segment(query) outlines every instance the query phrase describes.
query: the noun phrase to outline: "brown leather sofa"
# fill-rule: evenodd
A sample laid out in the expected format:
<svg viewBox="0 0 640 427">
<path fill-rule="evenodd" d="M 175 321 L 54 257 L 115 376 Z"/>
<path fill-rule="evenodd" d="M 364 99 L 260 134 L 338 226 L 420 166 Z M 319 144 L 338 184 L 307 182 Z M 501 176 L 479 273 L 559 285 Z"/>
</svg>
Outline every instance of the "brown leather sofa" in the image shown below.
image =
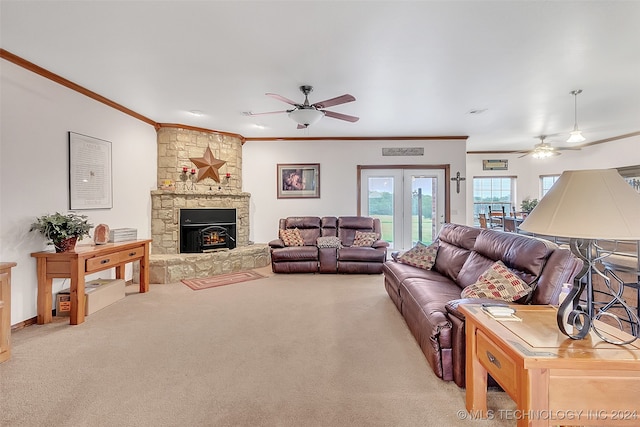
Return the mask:
<svg viewBox="0 0 640 427">
<path fill-rule="evenodd" d="M 394 259 L 386 262 L 383 267 L 385 287 L 390 297 L 402 315 L 436 375 L 444 380 L 453 381 L 460 387 L 465 387 L 465 340 L 464 317 L 457 309 L 460 304 L 467 303 L 496 302 L 495 300 L 475 299 L 460 299 L 462 289 L 476 282 L 480 275 L 499 259 L 512 271 L 534 289 L 525 303 L 534 304 L 556 304 L 563 283 L 571 283 L 584 264 L 567 249 L 562 249 L 553 242 L 522 235 L 495 230 L 474 228 L 455 224 L 445 224 L 436 239 L 439 244 L 435 264 L 430 271 L 396 261 L 397 254 L 392 254 Z"/>
<path fill-rule="evenodd" d="M 379 219 L 359 216 L 323 217 L 304 216 L 283 218 L 279 220 L 279 230 L 298 229 L 304 241 L 304 246 L 285 246 L 284 242 L 279 238 L 269 242 L 271 255 L 272 269 L 273 273 L 337 273 L 380 274 L 386 258 L 388 242 L 378 239 L 370 246 L 353 246 L 355 236 L 357 231 L 366 232 L 374 232 L 381 236 L 381 225 Z M 318 247 L 318 237 L 339 237 L 341 247 Z"/>
</svg>

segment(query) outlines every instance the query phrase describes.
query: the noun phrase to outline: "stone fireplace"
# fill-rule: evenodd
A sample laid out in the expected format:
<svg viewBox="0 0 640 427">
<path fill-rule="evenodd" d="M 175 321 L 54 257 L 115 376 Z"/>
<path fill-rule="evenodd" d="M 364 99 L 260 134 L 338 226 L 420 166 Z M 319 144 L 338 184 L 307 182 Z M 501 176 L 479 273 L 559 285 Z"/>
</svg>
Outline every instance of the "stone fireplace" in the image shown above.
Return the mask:
<svg viewBox="0 0 640 427">
<path fill-rule="evenodd" d="M 238 135 L 167 125 L 158 128 L 158 155 L 157 164 L 158 190 L 152 190 L 151 225 L 152 248 L 150 274 L 152 283 L 170 283 L 184 278 L 203 277 L 216 274 L 269 265 L 268 245 L 254 245 L 249 242 L 249 210 L 250 194 L 242 191 L 241 171 L 242 165 L 242 137 Z M 180 223 L 181 210 L 197 211 L 201 209 L 216 209 L 235 210 L 235 226 L 234 247 L 220 248 L 225 252 L 181 253 L 181 233 L 185 232 Z M 190 171 L 195 167 L 189 158 L 201 158 L 208 147 L 217 159 L 227 162 L 219 168 L 220 183 L 208 177 L 199 182 L 191 181 L 191 173 L 183 174 L 183 167 Z"/>
</svg>

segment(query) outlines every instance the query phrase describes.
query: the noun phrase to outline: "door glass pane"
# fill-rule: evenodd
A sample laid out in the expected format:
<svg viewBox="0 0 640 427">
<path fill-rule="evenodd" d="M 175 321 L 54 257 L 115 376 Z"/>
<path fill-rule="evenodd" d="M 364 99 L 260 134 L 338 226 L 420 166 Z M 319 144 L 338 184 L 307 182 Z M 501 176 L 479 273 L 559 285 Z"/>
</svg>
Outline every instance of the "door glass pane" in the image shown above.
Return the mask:
<svg viewBox="0 0 640 427">
<path fill-rule="evenodd" d="M 393 234 L 394 202 L 394 177 L 388 177 L 376 176 L 378 177 L 368 177 L 368 215 L 375 218 L 379 218 L 381 222 L 381 226 L 382 234 L 381 239 L 390 243 L 390 247 L 393 247 L 394 238 Z"/>
<path fill-rule="evenodd" d="M 434 220 L 436 210 L 435 201 L 437 193 L 437 181 L 434 177 L 414 175 L 410 178 L 412 183 L 411 189 L 412 193 L 411 208 L 411 234 L 412 246 L 419 241 L 428 245 L 433 241 L 434 229 Z"/>
</svg>

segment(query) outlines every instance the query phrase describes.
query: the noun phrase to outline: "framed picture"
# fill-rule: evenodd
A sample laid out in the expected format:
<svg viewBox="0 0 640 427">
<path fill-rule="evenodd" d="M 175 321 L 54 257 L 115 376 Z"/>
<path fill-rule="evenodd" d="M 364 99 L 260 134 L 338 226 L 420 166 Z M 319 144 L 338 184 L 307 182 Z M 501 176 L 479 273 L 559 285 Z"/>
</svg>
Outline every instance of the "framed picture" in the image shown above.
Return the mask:
<svg viewBox="0 0 640 427">
<path fill-rule="evenodd" d="M 69 132 L 69 206 L 70 210 L 99 209 L 107 209 L 112 208 L 112 147 L 110 142 L 77 133 Z"/>
<path fill-rule="evenodd" d="M 320 198 L 320 164 L 277 164 L 277 198 Z"/>
</svg>

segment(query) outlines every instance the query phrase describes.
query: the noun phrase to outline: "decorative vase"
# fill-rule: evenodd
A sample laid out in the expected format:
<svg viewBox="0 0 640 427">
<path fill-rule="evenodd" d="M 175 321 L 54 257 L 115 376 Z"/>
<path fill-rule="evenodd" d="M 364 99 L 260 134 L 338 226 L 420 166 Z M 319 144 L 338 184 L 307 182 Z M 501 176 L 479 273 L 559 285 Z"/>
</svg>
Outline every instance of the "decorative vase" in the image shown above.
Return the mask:
<svg viewBox="0 0 640 427">
<path fill-rule="evenodd" d="M 56 252 L 60 253 L 61 252 L 69 252 L 74 250 L 78 238 L 76 237 L 70 237 L 72 238 L 65 239 L 61 241 L 55 242 L 54 243 L 55 248 Z"/>
</svg>

